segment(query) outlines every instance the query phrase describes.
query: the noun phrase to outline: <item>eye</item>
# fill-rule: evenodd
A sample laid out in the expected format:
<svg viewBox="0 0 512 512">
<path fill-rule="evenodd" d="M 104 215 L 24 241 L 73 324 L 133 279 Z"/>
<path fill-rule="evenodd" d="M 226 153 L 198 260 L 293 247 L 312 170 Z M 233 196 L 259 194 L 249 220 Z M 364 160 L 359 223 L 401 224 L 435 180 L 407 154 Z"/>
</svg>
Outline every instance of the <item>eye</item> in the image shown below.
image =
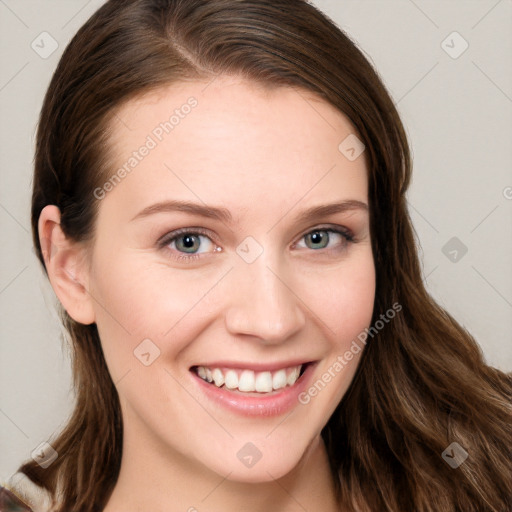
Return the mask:
<svg viewBox="0 0 512 512">
<path fill-rule="evenodd" d="M 182 253 L 174 257 L 179 260 L 190 260 L 199 258 L 201 253 L 197 252 L 200 247 L 204 245 L 201 241 L 206 239 L 206 250 L 202 252 L 209 252 L 218 251 L 219 249 L 212 241 L 205 231 L 200 228 L 186 228 L 166 234 L 158 243 L 158 246 L 162 248 L 167 248 L 174 252 Z M 208 246 L 210 246 L 210 250 L 208 250 Z"/>
<path fill-rule="evenodd" d="M 336 246 L 331 249 L 336 250 L 343 250 L 346 246 L 355 241 L 355 239 L 351 232 L 342 228 L 323 227 L 319 227 L 307 233 L 302 237 L 306 242 L 306 247 L 315 250 L 326 249 L 330 242 L 338 240 L 339 242 Z"/>
</svg>

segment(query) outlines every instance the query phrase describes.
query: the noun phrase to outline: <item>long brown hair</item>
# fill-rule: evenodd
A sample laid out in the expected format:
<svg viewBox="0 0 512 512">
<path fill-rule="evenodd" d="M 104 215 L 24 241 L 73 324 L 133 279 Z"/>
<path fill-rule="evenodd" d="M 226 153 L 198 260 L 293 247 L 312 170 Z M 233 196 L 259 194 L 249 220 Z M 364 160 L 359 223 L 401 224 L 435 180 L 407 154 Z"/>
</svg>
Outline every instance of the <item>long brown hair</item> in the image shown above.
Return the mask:
<svg viewBox="0 0 512 512">
<path fill-rule="evenodd" d="M 402 305 L 401 313 L 368 341 L 352 384 L 322 432 L 337 485 L 338 502 L 348 511 L 439 512 L 503 512 L 511 509 L 510 490 L 512 471 L 510 460 L 512 377 L 486 365 L 475 339 L 427 294 L 420 269 L 417 245 L 405 198 L 411 175 L 411 158 L 406 134 L 392 99 L 372 66 L 348 36 L 311 4 L 301 0 L 108 0 L 81 28 L 65 50 L 46 94 L 38 125 L 31 220 L 35 249 L 44 268 L 38 233 L 38 219 L 43 207 L 51 203 L 60 207 L 62 231 L 72 240 L 91 241 L 99 202 L 94 199 L 94 190 L 113 174 L 108 153 L 108 137 L 118 108 L 134 97 L 181 80 L 212 79 L 218 74 L 234 74 L 270 87 L 295 87 L 314 92 L 349 118 L 364 143 L 368 169 L 371 238 L 377 278 L 372 325 L 394 302 Z M 102 510 L 116 482 L 120 468 L 123 430 L 118 396 L 104 360 L 96 325 L 77 324 L 61 307 L 62 320 L 69 333 L 72 347 L 76 407 L 67 425 L 52 443 L 60 457 L 45 470 L 30 460 L 19 469 L 54 494 L 59 490 L 58 512 Z M 440 454 L 455 441 L 470 455 L 458 468 L 451 468 Z"/>
</svg>

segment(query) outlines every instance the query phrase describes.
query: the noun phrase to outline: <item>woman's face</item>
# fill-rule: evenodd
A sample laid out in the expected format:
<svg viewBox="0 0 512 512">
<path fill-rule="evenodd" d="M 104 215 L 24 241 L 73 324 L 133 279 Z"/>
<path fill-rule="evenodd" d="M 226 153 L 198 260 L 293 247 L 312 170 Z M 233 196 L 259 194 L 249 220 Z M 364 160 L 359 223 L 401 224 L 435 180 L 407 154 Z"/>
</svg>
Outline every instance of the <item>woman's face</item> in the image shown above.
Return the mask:
<svg viewBox="0 0 512 512">
<path fill-rule="evenodd" d="M 261 482 L 279 478 L 293 469 L 319 434 L 343 396 L 354 376 L 362 351 L 352 350 L 352 360 L 344 356 L 371 320 L 376 286 L 367 208 L 324 207 L 350 201 L 368 204 L 365 156 L 350 150 L 352 138 L 338 146 L 354 131 L 346 118 L 329 104 L 300 89 L 280 88 L 270 92 L 248 82 L 220 75 L 210 84 L 198 82 L 181 83 L 125 104 L 112 127 L 112 172 L 94 193 L 100 204 L 87 284 L 108 367 L 119 394 L 123 415 L 126 451 L 185 462 L 200 471 L 211 470 L 234 481 Z"/>
</svg>

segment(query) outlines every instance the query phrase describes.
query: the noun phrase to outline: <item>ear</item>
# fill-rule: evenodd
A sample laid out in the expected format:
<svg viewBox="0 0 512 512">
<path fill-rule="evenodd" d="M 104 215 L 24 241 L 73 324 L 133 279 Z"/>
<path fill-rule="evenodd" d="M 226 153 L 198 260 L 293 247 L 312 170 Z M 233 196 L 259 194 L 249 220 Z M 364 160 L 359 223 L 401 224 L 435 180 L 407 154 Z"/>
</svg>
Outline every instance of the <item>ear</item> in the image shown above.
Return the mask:
<svg viewBox="0 0 512 512">
<path fill-rule="evenodd" d="M 92 298 L 88 291 L 88 268 L 85 247 L 77 242 L 69 240 L 62 231 L 60 223 L 60 209 L 54 205 L 47 205 L 41 212 L 38 223 L 39 238 L 46 267 L 51 285 L 59 300 L 69 315 L 76 321 L 83 324 L 92 324 L 95 320 Z"/>
</svg>

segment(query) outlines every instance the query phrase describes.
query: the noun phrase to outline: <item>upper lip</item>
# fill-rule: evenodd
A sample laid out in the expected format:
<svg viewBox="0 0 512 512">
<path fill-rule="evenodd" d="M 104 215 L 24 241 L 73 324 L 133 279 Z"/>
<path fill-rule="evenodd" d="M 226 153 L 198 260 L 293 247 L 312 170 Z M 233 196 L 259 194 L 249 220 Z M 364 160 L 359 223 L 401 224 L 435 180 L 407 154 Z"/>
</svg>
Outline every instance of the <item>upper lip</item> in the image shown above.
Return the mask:
<svg viewBox="0 0 512 512">
<path fill-rule="evenodd" d="M 245 369 L 257 372 L 270 371 L 274 371 L 291 367 L 303 365 L 316 362 L 314 360 L 300 359 L 293 360 L 275 362 L 262 363 L 235 361 L 223 361 L 207 362 L 191 366 L 191 368 L 202 366 L 212 369 L 217 368 Z"/>
</svg>

